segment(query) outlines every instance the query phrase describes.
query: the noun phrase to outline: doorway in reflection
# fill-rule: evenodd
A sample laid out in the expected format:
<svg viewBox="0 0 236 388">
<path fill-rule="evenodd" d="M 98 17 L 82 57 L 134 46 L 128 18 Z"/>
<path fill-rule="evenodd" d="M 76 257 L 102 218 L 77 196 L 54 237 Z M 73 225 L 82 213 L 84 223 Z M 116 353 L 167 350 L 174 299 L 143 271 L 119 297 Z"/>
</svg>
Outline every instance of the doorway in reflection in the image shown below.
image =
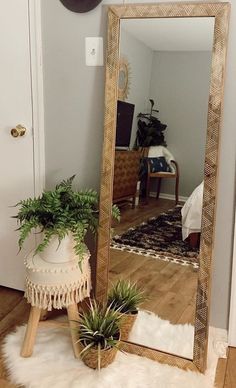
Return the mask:
<svg viewBox="0 0 236 388">
<path fill-rule="evenodd" d="M 118 101 L 117 130 L 114 172 L 113 201 L 119 205 L 121 212 L 121 223 L 113 225 L 113 238 L 111 244 L 110 274 L 109 279 L 111 285 L 119 279 L 126 279 L 136 283 L 144 292 L 147 298 L 140 309 L 147 330 L 151 321 L 151 335 L 144 338 L 142 330 L 130 334 L 129 341 L 192 358 L 192 350 L 200 249 L 204 167 L 208 104 L 214 24 L 214 18 L 179 18 L 177 19 L 137 19 L 121 20 L 120 47 L 120 56 L 129 63 L 129 95 L 122 101 Z M 153 332 L 160 330 L 160 326 L 155 327 L 155 323 L 160 324 L 166 323 L 168 337 L 169 324 L 174 325 L 189 324 L 190 347 L 191 351 L 179 352 L 178 347 L 170 348 L 168 344 L 155 343 Z"/>
</svg>

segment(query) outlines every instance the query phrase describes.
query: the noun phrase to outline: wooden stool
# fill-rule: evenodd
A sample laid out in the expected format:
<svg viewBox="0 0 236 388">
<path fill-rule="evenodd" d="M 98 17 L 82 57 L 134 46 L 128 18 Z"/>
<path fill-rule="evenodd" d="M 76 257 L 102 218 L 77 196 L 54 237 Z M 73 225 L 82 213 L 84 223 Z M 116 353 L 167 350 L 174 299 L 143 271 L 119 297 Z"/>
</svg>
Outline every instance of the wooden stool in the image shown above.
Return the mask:
<svg viewBox="0 0 236 388">
<path fill-rule="evenodd" d="M 47 321 L 47 323 L 43 322 L 39 322 L 40 316 L 42 309 L 38 308 L 39 307 L 32 306 L 30 312 L 29 318 L 26 331 L 22 348 L 20 353 L 22 357 L 29 357 L 32 355 L 38 327 L 39 324 L 43 326 L 60 327 L 65 327 L 67 326 L 59 322 L 53 321 Z M 78 309 L 77 304 L 73 304 L 67 307 L 67 312 L 70 329 L 71 336 L 73 349 L 75 358 L 79 358 L 79 349 L 76 343 L 78 339 L 76 331 L 77 324 L 73 321 L 78 321 Z"/>
<path fill-rule="evenodd" d="M 76 330 L 78 317 L 78 308 L 77 304 L 86 298 L 90 296 L 91 284 L 91 274 L 89 262 L 90 253 L 85 253 L 82 263 L 82 268 L 79 267 L 77 258 L 67 262 L 58 264 L 45 262 L 39 255 L 34 256 L 30 255 L 25 261 L 26 269 L 26 285 L 25 296 L 27 300 L 31 305 L 30 313 L 21 353 L 21 357 L 29 357 L 32 355 L 38 326 L 59 327 L 65 327 L 69 326 L 71 335 L 73 349 L 75 357 L 79 358 L 79 348 L 76 343 L 78 339 Z M 68 317 L 69 325 L 56 321 L 50 321 L 40 322 L 40 316 L 47 311 L 54 309 L 60 309 L 66 308 Z"/>
</svg>

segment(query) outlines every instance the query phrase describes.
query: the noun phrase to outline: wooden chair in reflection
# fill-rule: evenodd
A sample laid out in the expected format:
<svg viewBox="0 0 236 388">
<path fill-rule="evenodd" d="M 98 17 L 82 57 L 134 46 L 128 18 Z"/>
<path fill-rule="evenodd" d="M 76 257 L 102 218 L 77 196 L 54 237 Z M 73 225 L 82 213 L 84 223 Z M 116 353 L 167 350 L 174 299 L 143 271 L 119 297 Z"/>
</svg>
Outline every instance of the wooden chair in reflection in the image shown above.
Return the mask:
<svg viewBox="0 0 236 388">
<path fill-rule="evenodd" d="M 171 179 L 169 178 L 175 179 L 175 203 L 177 206 L 179 199 L 179 168 L 177 163 L 174 157 L 171 153 L 166 147 L 162 146 L 152 146 L 150 147 L 146 147 L 142 149 L 142 157 L 151 158 L 155 158 L 164 157 L 171 171 L 170 172 L 164 171 L 152 172 L 151 162 L 147 158 L 147 163 L 146 186 L 146 201 L 147 203 L 150 193 L 150 184 L 152 179 L 157 179 L 157 186 L 156 197 L 158 200 L 160 192 L 162 179 L 166 178 Z"/>
<path fill-rule="evenodd" d="M 139 179 L 140 159 L 141 155 L 139 151 L 124 151 L 116 150 L 115 153 L 114 174 L 113 187 L 113 203 L 115 204 L 124 202 L 131 201 L 133 209 L 135 206 L 135 201 L 137 190 L 137 184 Z"/>
</svg>

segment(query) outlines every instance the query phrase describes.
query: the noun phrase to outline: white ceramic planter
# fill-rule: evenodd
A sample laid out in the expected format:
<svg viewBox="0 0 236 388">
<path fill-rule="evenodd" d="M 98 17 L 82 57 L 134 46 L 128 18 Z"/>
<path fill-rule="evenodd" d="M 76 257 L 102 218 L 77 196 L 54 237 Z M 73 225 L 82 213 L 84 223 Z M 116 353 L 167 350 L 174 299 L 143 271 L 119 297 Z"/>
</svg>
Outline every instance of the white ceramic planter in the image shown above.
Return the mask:
<svg viewBox="0 0 236 388">
<path fill-rule="evenodd" d="M 74 259 L 75 257 L 75 253 L 73 248 L 75 244 L 74 240 L 71 234 L 69 234 L 59 243 L 59 241 L 57 236 L 53 236 L 48 246 L 40 253 L 40 257 L 45 261 L 51 263 L 62 263 L 70 261 Z"/>
</svg>

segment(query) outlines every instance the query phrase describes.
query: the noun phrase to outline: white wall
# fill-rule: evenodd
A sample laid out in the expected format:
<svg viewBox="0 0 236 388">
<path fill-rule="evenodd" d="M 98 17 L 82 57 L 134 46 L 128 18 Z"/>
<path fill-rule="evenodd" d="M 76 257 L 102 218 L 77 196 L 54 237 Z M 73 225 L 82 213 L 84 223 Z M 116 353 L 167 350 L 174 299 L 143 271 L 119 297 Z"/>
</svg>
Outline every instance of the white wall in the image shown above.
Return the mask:
<svg viewBox="0 0 236 388">
<path fill-rule="evenodd" d="M 99 170 L 102 148 L 103 126 L 104 68 L 90 68 L 85 66 L 84 49 L 84 36 L 106 36 L 105 9 L 100 5 L 94 10 L 85 14 L 75 14 L 65 9 L 59 0 L 41 0 L 42 4 L 43 34 L 43 58 L 45 85 L 45 110 L 47 186 L 49 186 L 61 177 L 77 172 L 82 186 L 98 187 L 100 174 Z M 213 278 L 211 323 L 217 327 L 228 328 L 228 322 L 232 244 L 233 218 L 235 184 L 235 165 L 236 143 L 235 118 L 236 96 L 236 4 L 232 4 L 231 22 L 226 79 L 225 111 L 224 115 L 220 151 L 221 158 L 219 171 L 218 200 L 215 253 L 213 268 Z M 114 3 L 122 4 L 123 0 L 103 0 L 103 4 Z M 152 2 L 148 0 L 143 2 Z"/>
<path fill-rule="evenodd" d="M 44 76 L 45 110 L 46 186 L 50 187 L 63 178 L 76 174 L 80 187 L 99 187 L 99 171 L 102 149 L 102 137 L 104 101 L 104 67 L 86 67 L 85 62 L 85 36 L 106 36 L 106 26 L 105 9 L 102 13 L 101 7 L 87 14 L 76 14 L 66 9 L 59 0 L 42 0 L 43 59 Z"/>
<path fill-rule="evenodd" d="M 122 28 L 122 21 L 121 24 L 121 29 L 120 52 L 128 61 L 130 65 L 130 91 L 128 97 L 125 101 L 135 104 L 135 108 L 130 145 L 132 149 L 136 136 L 137 126 L 137 115 L 145 110 L 149 96 L 149 91 L 151 74 L 153 51 L 144 44 Z"/>
<path fill-rule="evenodd" d="M 157 102 L 158 106 L 160 120 L 168 126 L 164 133 L 168 148 L 174 155 L 179 165 L 180 173 L 180 179 L 179 194 L 182 196 L 189 196 L 194 189 L 200 184 L 203 179 L 205 152 L 207 121 L 207 116 L 209 93 L 211 62 L 211 52 L 203 51 L 159 51 L 154 53 L 153 60 L 150 93 L 150 98 Z M 175 182 L 171 179 L 163 180 L 161 192 L 173 195 Z"/>
<path fill-rule="evenodd" d="M 219 327 L 228 328 L 228 320 L 230 297 L 233 236 L 234 213 L 235 199 L 235 181 L 236 141 L 235 118 L 236 96 L 236 52 L 235 48 L 236 44 L 236 3 L 231 1 L 231 9 L 228 50 L 228 57 L 226 69 L 225 86 L 224 111 L 222 123 L 220 149 L 219 172 L 219 182 L 217 190 L 218 202 L 216 217 L 215 246 L 215 251 L 213 263 L 212 286 L 211 322 Z"/>
</svg>

